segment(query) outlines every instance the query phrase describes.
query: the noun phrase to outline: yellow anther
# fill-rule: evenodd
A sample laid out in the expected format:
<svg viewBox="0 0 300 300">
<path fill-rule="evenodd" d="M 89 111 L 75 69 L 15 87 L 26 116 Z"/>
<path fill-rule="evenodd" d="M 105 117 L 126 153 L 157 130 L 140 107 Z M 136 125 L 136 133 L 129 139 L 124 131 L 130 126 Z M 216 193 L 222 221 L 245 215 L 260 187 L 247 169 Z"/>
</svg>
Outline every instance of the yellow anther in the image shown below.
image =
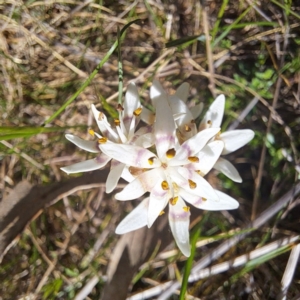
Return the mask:
<svg viewBox="0 0 300 300">
<path fill-rule="evenodd" d="M 101 137 L 103 138 L 98 139 L 98 143 L 101 144 L 102 144 L 106 143 L 108 139 L 105 137 Z"/>
<path fill-rule="evenodd" d="M 174 148 L 169 149 L 166 153 L 166 157 L 170 159 L 174 157 L 176 154 L 176 152 Z"/>
<path fill-rule="evenodd" d="M 190 162 L 197 163 L 199 162 L 199 158 L 195 156 L 192 156 L 188 157 L 188 159 Z"/>
<path fill-rule="evenodd" d="M 172 205 L 176 205 L 176 204 L 178 201 L 178 196 L 177 196 L 173 198 L 170 198 L 169 203 Z"/>
<path fill-rule="evenodd" d="M 186 124 L 184 127 L 184 128 L 186 132 L 190 132 L 191 131 L 191 127 Z"/>
<path fill-rule="evenodd" d="M 124 109 L 122 105 L 120 104 L 117 105 L 117 110 L 119 111 L 123 111 Z"/>
<path fill-rule="evenodd" d="M 184 208 L 183 206 L 183 210 L 186 212 L 189 212 L 190 211 L 190 207 L 186 206 Z"/>
<path fill-rule="evenodd" d="M 153 164 L 155 157 L 152 157 L 148 159 L 148 163 L 151 165 L 153 165 Z"/>
<path fill-rule="evenodd" d="M 191 180 L 190 179 L 188 180 L 189 186 L 191 189 L 195 189 L 197 186 L 197 184 Z"/>
<path fill-rule="evenodd" d="M 120 126 L 120 120 L 118 119 L 114 119 L 115 126 Z"/>
<path fill-rule="evenodd" d="M 193 119 L 191 120 L 191 124 L 195 124 L 196 121 Z"/>
<path fill-rule="evenodd" d="M 207 123 L 208 126 L 211 126 L 212 125 L 212 121 L 210 120 L 208 120 Z"/>
<path fill-rule="evenodd" d="M 141 106 L 140 108 L 137 108 L 136 111 L 135 109 L 133 113 L 135 116 L 139 116 L 141 114 L 142 110 Z"/>
<path fill-rule="evenodd" d="M 202 197 L 202 201 L 207 201 L 207 198 Z"/>
<path fill-rule="evenodd" d="M 89 131 L 88 131 L 91 136 L 94 136 L 95 134 L 94 130 L 93 129 L 89 129 Z"/>
<path fill-rule="evenodd" d="M 163 190 L 168 190 L 169 189 L 169 185 L 167 181 L 163 180 L 165 181 L 162 181 L 161 186 Z"/>
<path fill-rule="evenodd" d="M 166 213 L 162 210 L 159 214 L 160 217 L 162 215 Z"/>
</svg>

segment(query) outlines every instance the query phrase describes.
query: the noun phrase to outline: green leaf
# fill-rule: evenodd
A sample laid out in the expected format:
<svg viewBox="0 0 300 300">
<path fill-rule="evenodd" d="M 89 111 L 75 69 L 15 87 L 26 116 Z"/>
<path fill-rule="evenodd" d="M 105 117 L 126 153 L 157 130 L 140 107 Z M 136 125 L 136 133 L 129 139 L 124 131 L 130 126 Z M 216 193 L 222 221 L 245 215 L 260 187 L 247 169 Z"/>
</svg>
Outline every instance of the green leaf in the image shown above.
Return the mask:
<svg viewBox="0 0 300 300">
<path fill-rule="evenodd" d="M 71 128 L 69 127 L 8 127 L 0 126 L 0 140 L 8 140 L 18 138 L 27 138 L 40 133 L 63 132 L 67 128 Z"/>
<path fill-rule="evenodd" d="M 201 40 L 202 42 L 202 36 L 198 35 L 194 36 L 190 36 L 174 40 L 166 43 L 165 46 L 167 48 L 175 47 L 188 43 L 194 42 L 196 40 Z"/>
<path fill-rule="evenodd" d="M 51 299 L 55 299 L 55 297 L 61 288 L 62 284 L 63 284 L 63 280 L 60 278 L 56 278 L 58 279 L 55 279 L 43 287 L 42 290 L 44 292 L 43 295 L 43 299 L 47 299 L 47 300 Z"/>
</svg>

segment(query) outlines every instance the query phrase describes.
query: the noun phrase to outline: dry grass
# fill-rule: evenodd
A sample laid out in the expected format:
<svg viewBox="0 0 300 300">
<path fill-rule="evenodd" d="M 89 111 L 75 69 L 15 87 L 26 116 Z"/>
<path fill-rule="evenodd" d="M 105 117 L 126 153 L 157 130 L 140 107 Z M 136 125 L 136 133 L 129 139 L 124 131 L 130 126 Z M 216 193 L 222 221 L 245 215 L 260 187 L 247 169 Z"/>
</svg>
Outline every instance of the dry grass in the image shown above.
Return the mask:
<svg viewBox="0 0 300 300">
<path fill-rule="evenodd" d="M 228 128 L 251 102 L 254 107 L 240 119 L 239 128 L 252 128 L 257 134 L 252 144 L 230 157 L 240 171 L 244 182 L 238 186 L 221 176 L 210 175 L 210 180 L 238 199 L 240 203 L 240 210 L 230 213 L 212 213 L 202 228 L 201 234 L 204 238 L 214 237 L 245 226 L 284 194 L 292 190 L 299 177 L 300 85 L 299 33 L 300 11 L 296 4 L 289 6 L 287 2 L 265 1 L 207 1 L 204 9 L 198 1 L 110 1 L 23 1 L 12 0 L 0 2 L 0 96 L 1 126 L 18 129 L 22 127 L 39 127 L 74 94 L 105 55 L 117 38 L 117 29 L 135 18 L 141 20 L 128 29 L 121 46 L 125 88 L 131 79 L 137 83 L 144 104 L 149 105 L 148 87 L 156 76 L 171 93 L 183 80 L 191 84 L 191 100 L 204 102 L 206 107 L 215 94 L 224 93 L 227 99 L 224 129 Z M 0 299 L 74 299 L 87 283 L 91 283 L 87 299 L 99 299 L 106 279 L 106 272 L 110 256 L 119 238 L 113 230 L 123 216 L 133 208 L 135 203 L 118 203 L 101 188 L 79 191 L 40 212 L 26 228 L 0 264 Z M 116 51 L 104 65 L 87 88 L 48 126 L 56 131 L 0 141 L 0 191 L 2 198 L 9 194 L 17 183 L 25 179 L 34 184 L 47 184 L 57 181 L 63 181 L 66 176 L 58 168 L 87 158 L 85 154 L 65 140 L 63 132 L 69 132 L 88 139 L 87 129 L 94 125 L 89 107 L 91 103 L 100 104 L 103 97 L 115 108 L 118 92 L 118 59 Z M 229 270 L 221 274 L 200 279 L 189 285 L 189 294 L 199 299 L 275 299 L 281 292 L 281 281 L 289 256 L 291 246 L 282 255 L 253 259 L 252 264 Z M 278 239 L 299 235 L 299 198 L 295 198 L 260 229 L 252 233 L 225 254 L 219 262 L 232 259 Z M 183 272 L 184 262 L 171 245 L 168 251 L 159 254 L 142 267 L 140 275 L 132 287 L 132 294 L 180 277 Z M 171 48 L 164 48 L 168 41 L 201 34 L 201 40 Z M 287 299 L 300 299 L 299 273 L 298 269 L 288 291 Z M 195 256 L 195 262 L 219 243 L 213 239 L 201 244 Z M 211 43 L 205 39 L 212 35 Z M 169 299 L 179 299 L 175 294 Z"/>
</svg>

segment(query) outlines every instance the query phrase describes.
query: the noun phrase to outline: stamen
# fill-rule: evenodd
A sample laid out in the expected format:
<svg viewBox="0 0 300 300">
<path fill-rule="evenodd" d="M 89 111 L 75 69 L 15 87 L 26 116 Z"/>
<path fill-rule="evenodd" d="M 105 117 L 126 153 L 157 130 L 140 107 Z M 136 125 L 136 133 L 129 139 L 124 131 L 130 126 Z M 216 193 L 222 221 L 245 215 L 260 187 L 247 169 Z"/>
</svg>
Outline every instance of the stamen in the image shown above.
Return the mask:
<svg viewBox="0 0 300 300">
<path fill-rule="evenodd" d="M 197 184 L 191 180 L 190 179 L 188 180 L 189 186 L 191 189 L 195 189 L 197 186 Z"/>
<path fill-rule="evenodd" d="M 162 181 L 161 186 L 163 190 L 168 190 L 169 189 L 169 185 L 167 181 L 163 180 L 165 181 Z"/>
<path fill-rule="evenodd" d="M 88 131 L 91 136 L 95 136 L 95 133 L 93 129 L 89 129 L 89 131 Z"/>
<path fill-rule="evenodd" d="M 208 120 L 207 123 L 207 124 L 210 129 L 211 124 L 212 126 L 212 121 L 210 120 Z"/>
<path fill-rule="evenodd" d="M 168 166 L 166 163 L 163 163 L 161 164 L 162 168 L 166 169 Z"/>
<path fill-rule="evenodd" d="M 184 208 L 183 206 L 183 210 L 186 212 L 189 212 L 190 211 L 190 207 L 186 206 Z"/>
<path fill-rule="evenodd" d="M 159 214 L 160 217 L 162 215 L 166 213 L 162 210 Z"/>
<path fill-rule="evenodd" d="M 172 158 L 176 155 L 176 152 L 174 148 L 170 148 L 172 149 L 169 149 L 166 153 L 167 158 L 171 159 Z"/>
<path fill-rule="evenodd" d="M 174 192 L 174 193 L 178 193 L 179 187 L 178 189 L 178 185 L 174 182 L 172 180 L 172 184 Z"/>
<path fill-rule="evenodd" d="M 157 157 L 152 157 L 148 159 L 148 163 L 151 165 L 153 165 L 154 159 Z"/>
<path fill-rule="evenodd" d="M 193 118 L 191 121 L 191 124 L 195 124 L 196 122 Z"/>
<path fill-rule="evenodd" d="M 118 119 L 114 119 L 115 126 L 120 126 L 120 120 Z"/>
<path fill-rule="evenodd" d="M 194 171 L 201 176 L 204 177 L 205 175 L 202 171 L 198 170 Z"/>
<path fill-rule="evenodd" d="M 215 139 L 220 139 L 221 131 L 220 131 L 216 134 Z"/>
<path fill-rule="evenodd" d="M 134 110 L 133 114 L 136 116 L 139 116 L 140 115 L 142 111 L 142 107 L 139 108 L 136 108 L 138 109 Z"/>
<path fill-rule="evenodd" d="M 143 173 L 144 171 L 145 173 L 145 169 L 138 168 L 136 167 L 130 166 L 129 169 L 130 174 L 134 175 L 132 176 L 137 176 Z"/>
<path fill-rule="evenodd" d="M 207 201 L 207 198 L 201 197 L 202 199 L 202 201 Z"/>
<path fill-rule="evenodd" d="M 186 124 L 184 127 L 186 132 L 190 132 L 191 131 L 191 127 Z"/>
<path fill-rule="evenodd" d="M 123 111 L 124 109 L 122 105 L 120 104 L 118 104 L 117 107 L 117 111 Z"/>
<path fill-rule="evenodd" d="M 99 112 L 98 120 L 100 121 L 104 119 L 104 114 L 101 112 Z"/>
<path fill-rule="evenodd" d="M 101 144 L 102 144 L 106 143 L 108 139 L 106 138 L 108 137 L 103 137 L 99 139 L 98 138 L 98 143 Z"/>
<path fill-rule="evenodd" d="M 192 156 L 188 157 L 188 159 L 190 162 L 197 163 L 199 162 L 199 158 L 195 156 Z"/>
<path fill-rule="evenodd" d="M 174 204 L 175 206 L 178 201 L 178 196 L 177 196 L 173 198 L 170 198 L 169 203 L 174 206 Z"/>
</svg>

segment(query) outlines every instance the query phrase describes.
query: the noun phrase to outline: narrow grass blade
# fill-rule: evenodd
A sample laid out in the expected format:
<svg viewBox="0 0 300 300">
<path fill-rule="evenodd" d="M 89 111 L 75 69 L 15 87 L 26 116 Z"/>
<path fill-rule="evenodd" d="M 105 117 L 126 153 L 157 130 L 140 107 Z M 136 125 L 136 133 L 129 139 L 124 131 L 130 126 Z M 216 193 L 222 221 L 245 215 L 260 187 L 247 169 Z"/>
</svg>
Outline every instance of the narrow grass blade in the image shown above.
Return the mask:
<svg viewBox="0 0 300 300">
<path fill-rule="evenodd" d="M 279 295 L 278 299 L 287 299 L 286 294 L 287 296 L 287 291 L 289 287 L 292 282 L 299 258 L 300 254 L 300 244 L 297 244 L 292 250 L 284 273 L 282 278 L 281 285 L 281 291 L 282 289 L 281 295 Z"/>
<path fill-rule="evenodd" d="M 118 46 L 118 38 L 106 54 L 98 65 L 95 69 L 82 85 L 62 106 L 51 116 L 45 121 L 44 125 L 48 124 L 54 120 L 60 114 L 65 110 L 67 106 L 71 104 L 80 94 L 91 82 L 96 75 L 103 66 L 105 62 L 107 62 L 108 59 Z M 140 19 L 137 19 L 130 22 L 123 27 L 120 32 L 121 37 L 128 27 L 134 23 L 137 23 Z"/>
<path fill-rule="evenodd" d="M 8 140 L 18 138 L 25 138 L 42 133 L 58 132 L 63 131 L 67 128 L 65 127 L 15 127 L 2 127 L 1 125 L 0 130 L 0 140 Z"/>
<path fill-rule="evenodd" d="M 210 214 L 206 213 L 203 217 L 203 219 L 199 222 L 194 230 L 191 235 L 191 254 L 186 263 L 182 282 L 179 299 L 181 300 L 185 300 L 185 297 L 187 289 L 188 281 L 194 260 L 195 253 L 196 249 L 196 244 L 201 232 L 201 229 L 203 225 L 208 219 Z"/>
</svg>

